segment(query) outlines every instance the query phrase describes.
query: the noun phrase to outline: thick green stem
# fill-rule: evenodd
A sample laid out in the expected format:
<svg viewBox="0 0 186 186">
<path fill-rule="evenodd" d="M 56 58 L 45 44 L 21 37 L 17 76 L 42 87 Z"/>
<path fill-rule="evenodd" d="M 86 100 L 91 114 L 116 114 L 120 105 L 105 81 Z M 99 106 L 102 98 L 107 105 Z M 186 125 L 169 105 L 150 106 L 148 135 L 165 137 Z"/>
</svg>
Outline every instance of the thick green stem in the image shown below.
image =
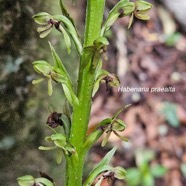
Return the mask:
<svg viewBox="0 0 186 186">
<path fill-rule="evenodd" d="M 81 57 L 80 67 L 79 71 L 78 88 L 78 92 L 79 106 L 74 107 L 72 119 L 72 123 L 70 137 L 70 143 L 76 148 L 78 159 L 73 159 L 73 164 L 69 157 L 69 159 L 67 162 L 67 179 L 66 186 L 82 186 L 82 179 L 84 163 L 85 157 L 87 152 L 83 149 L 83 145 L 85 140 L 89 121 L 91 107 L 92 101 L 92 93 L 94 82 L 95 70 L 90 70 L 90 65 L 86 65 L 91 59 L 87 60 L 85 53 L 88 51 L 83 50 L 83 53 Z M 95 39 L 99 38 L 101 30 L 101 26 L 103 18 L 104 8 L 105 4 L 105 0 L 87 0 L 86 24 L 85 31 L 84 47 L 91 46 Z"/>
</svg>

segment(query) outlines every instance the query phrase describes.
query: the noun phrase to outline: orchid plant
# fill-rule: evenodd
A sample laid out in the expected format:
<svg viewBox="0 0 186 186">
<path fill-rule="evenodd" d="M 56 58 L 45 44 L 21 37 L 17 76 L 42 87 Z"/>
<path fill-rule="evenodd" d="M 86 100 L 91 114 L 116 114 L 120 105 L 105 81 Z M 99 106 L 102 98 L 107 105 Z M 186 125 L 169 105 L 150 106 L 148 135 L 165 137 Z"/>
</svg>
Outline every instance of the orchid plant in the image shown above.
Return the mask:
<svg viewBox="0 0 186 186">
<path fill-rule="evenodd" d="M 142 20 L 150 20 L 148 13 L 153 5 L 143 0 L 138 0 L 135 2 L 130 2 L 130 0 L 120 0 L 110 11 L 105 20 L 103 19 L 105 4 L 105 0 L 87 0 L 85 29 L 84 38 L 82 42 L 74 22 L 63 1 L 59 0 L 61 8 L 62 14 L 54 15 L 44 12 L 38 13 L 32 17 L 39 26 L 37 30 L 39 34 L 40 38 L 44 38 L 54 29 L 58 30 L 63 36 L 69 55 L 71 50 L 71 42 L 74 42 L 79 58 L 79 76 L 77 82 L 77 89 L 76 91 L 70 77 L 63 63 L 50 42 L 49 43 L 50 48 L 53 59 L 53 64 L 43 60 L 34 61 L 33 64 L 34 69 L 42 78 L 33 81 L 33 84 L 39 83 L 46 80 L 48 81 L 48 95 L 52 97 L 53 89 L 52 85 L 53 81 L 61 85 L 65 96 L 71 108 L 67 113 L 60 113 L 54 112 L 48 117 L 47 126 L 51 129 L 52 134 L 44 139 L 51 145 L 46 147 L 41 145 L 38 149 L 47 151 L 52 149 L 56 154 L 56 162 L 60 164 L 64 155 L 66 162 L 66 171 L 63 172 L 66 174 L 65 186 L 92 186 L 90 185 L 100 186 L 104 179 L 110 180 L 114 177 L 120 179 L 124 179 L 126 175 L 126 170 L 122 167 L 111 167 L 110 162 L 117 148 L 114 148 L 108 152 L 102 160 L 95 167 L 89 174 L 83 183 L 83 173 L 85 158 L 89 150 L 101 136 L 103 140 L 101 146 L 104 148 L 112 132 L 122 140 L 126 141 L 127 139 L 117 133 L 125 130 L 126 125 L 118 116 L 126 107 L 120 110 L 111 118 L 107 118 L 100 122 L 92 133 L 87 134 L 92 100 L 98 90 L 101 83 L 106 83 L 107 86 L 118 86 L 120 82 L 118 76 L 103 69 L 102 65 L 107 48 L 109 42 L 106 37 L 106 33 L 111 27 L 117 19 L 127 16 L 130 16 L 128 28 L 131 27 L 135 17 Z M 17 178 L 19 186 L 55 186 L 55 180 L 45 173 L 40 172 L 41 176 L 38 178 L 28 175 Z M 59 133 L 55 127 L 63 127 L 63 133 Z M 72 3 L 78 3 L 74 1 Z"/>
</svg>

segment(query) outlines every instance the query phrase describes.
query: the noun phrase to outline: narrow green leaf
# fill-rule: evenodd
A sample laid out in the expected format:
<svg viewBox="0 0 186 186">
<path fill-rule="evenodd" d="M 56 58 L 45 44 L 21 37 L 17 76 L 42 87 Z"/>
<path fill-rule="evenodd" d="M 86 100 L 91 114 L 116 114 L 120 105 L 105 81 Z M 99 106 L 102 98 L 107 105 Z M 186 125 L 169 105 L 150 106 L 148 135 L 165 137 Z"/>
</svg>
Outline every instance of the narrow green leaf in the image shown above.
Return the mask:
<svg viewBox="0 0 186 186">
<path fill-rule="evenodd" d="M 54 63 L 54 67 L 58 67 L 59 68 L 63 71 L 64 75 L 68 76 L 69 78 L 69 76 L 60 58 L 56 52 L 54 48 L 50 42 L 49 43 L 49 44 L 51 51 Z"/>
<path fill-rule="evenodd" d="M 71 105 L 72 106 L 79 105 L 79 101 L 77 97 L 72 89 L 73 88 L 69 88 L 71 87 L 66 85 L 67 84 L 62 84 L 62 85 L 64 92 L 65 95 L 67 99 Z"/>
<path fill-rule="evenodd" d="M 69 14 L 63 2 L 63 0 L 60 0 L 60 4 L 61 10 L 63 15 L 67 17 L 72 23 L 74 26 L 75 28 L 75 26 L 74 22 L 72 18 Z M 77 30 L 77 29 L 76 28 L 76 30 Z"/>
<path fill-rule="evenodd" d="M 118 18 L 120 14 L 119 13 L 119 12 L 115 14 L 107 20 L 107 21 L 104 25 L 101 31 L 101 36 L 104 36 L 105 32 L 109 30 L 109 29 L 114 23 Z"/>
<path fill-rule="evenodd" d="M 105 156 L 96 166 L 90 173 L 88 178 L 87 179 L 84 183 L 83 186 L 90 186 L 94 181 L 97 176 L 101 173 L 105 171 L 112 170 L 112 167 L 108 165 L 110 162 L 113 156 L 116 151 L 116 148 L 114 148 L 108 152 Z"/>
<path fill-rule="evenodd" d="M 64 130 L 67 138 L 68 137 L 69 137 L 70 132 L 71 122 L 70 122 L 68 117 L 64 114 L 63 113 L 61 117 L 63 124 Z"/>
<path fill-rule="evenodd" d="M 93 169 L 90 173 L 87 179 L 84 183 L 83 186 L 91 186 L 95 180 L 97 176 L 99 176 L 102 172 L 107 171 L 113 170 L 111 169 L 113 168 L 109 165 L 105 165 L 101 167 L 98 168 L 100 169 Z"/>
<path fill-rule="evenodd" d="M 71 21 L 66 17 L 62 15 L 55 15 L 54 18 L 55 20 L 60 21 L 64 24 L 66 28 L 73 40 L 77 49 L 77 50 L 80 55 L 82 52 L 82 48 L 83 50 L 81 42 L 77 33 L 76 29 Z"/>
<path fill-rule="evenodd" d="M 64 38 L 67 49 L 68 53 L 72 52 L 71 51 L 71 41 L 69 36 L 63 27 L 60 25 L 59 29 L 62 31 Z"/>
<path fill-rule="evenodd" d="M 61 78 L 65 78 L 66 80 L 66 82 L 61 82 L 62 84 L 62 88 L 63 86 L 64 93 L 67 99 L 72 106 L 80 104 L 79 103 L 79 101 L 75 94 L 72 86 L 72 82 L 71 81 L 68 73 L 63 65 L 61 60 L 60 59 L 58 55 L 55 51 L 52 45 L 49 43 L 51 50 L 54 61 L 55 71 L 57 70 L 57 75 L 61 75 Z M 57 78 L 56 76 L 56 79 L 57 80 L 60 80 L 58 79 Z M 59 68 L 60 70 L 57 69 Z"/>
<path fill-rule="evenodd" d="M 100 129 L 98 129 L 94 131 L 90 134 L 89 135 L 86 140 L 84 144 L 84 149 L 87 149 L 88 150 L 100 137 L 103 133 L 104 131 Z"/>
<path fill-rule="evenodd" d="M 39 183 L 45 186 L 55 186 L 51 181 L 45 178 L 41 177 L 39 178 L 37 178 L 35 179 L 36 183 Z"/>
<path fill-rule="evenodd" d="M 63 2 L 63 0 L 60 0 L 60 7 L 63 15 L 67 17 L 69 16 L 69 15 L 68 11 L 67 11 L 65 6 Z"/>
</svg>

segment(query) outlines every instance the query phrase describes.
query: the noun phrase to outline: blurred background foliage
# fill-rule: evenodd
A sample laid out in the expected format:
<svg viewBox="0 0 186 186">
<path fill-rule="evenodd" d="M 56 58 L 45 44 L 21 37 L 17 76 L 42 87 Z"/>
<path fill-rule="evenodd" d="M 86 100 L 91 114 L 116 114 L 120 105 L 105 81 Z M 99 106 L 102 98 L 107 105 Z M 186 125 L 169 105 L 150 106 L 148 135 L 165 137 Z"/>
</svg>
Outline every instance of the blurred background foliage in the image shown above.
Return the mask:
<svg viewBox="0 0 186 186">
<path fill-rule="evenodd" d="M 185 14 L 186 5 L 185 0 L 170 1 L 166 0 L 148 1 L 155 5 L 151 13 L 151 20 L 146 23 L 137 20 L 129 31 L 125 29 L 128 23 L 128 18 L 118 20 L 108 35 L 111 44 L 108 48 L 107 54 L 109 61 L 104 64 L 104 68 L 113 73 L 117 73 L 121 81 L 121 86 L 127 87 L 166 87 L 171 86 L 176 88 L 176 93 L 140 93 L 130 92 L 122 93 L 113 88 L 106 92 L 105 85 L 101 85 L 100 90 L 94 99 L 90 124 L 90 131 L 103 119 L 112 115 L 116 110 L 129 103 L 134 105 L 120 117 L 127 123 L 127 129 L 124 134 L 129 138 L 129 143 L 124 143 L 111 136 L 111 143 L 104 149 L 100 148 L 100 141 L 92 148 L 88 157 L 85 169 L 85 175 L 90 171 L 93 165 L 99 161 L 102 157 L 113 145 L 119 147 L 113 164 L 128 168 L 129 176 L 126 182 L 114 180 L 110 184 L 115 186 L 147 184 L 149 186 L 184 186 L 186 182 L 186 142 L 185 138 L 186 132 L 186 107 L 185 103 L 186 97 L 186 57 Z M 32 19 L 33 14 L 43 11 L 57 14 L 61 13 L 58 1 L 42 0 L 0 0 L 0 118 L 0 183 L 4 186 L 10 186 L 17 185 L 16 178 L 26 174 L 38 175 L 39 170 L 46 172 L 54 176 L 57 185 L 63 180 L 64 174 L 60 170 L 64 170 L 64 164 L 56 165 L 52 153 L 39 151 L 37 147 L 44 143 L 43 138 L 50 132 L 44 127 L 50 111 L 49 107 L 58 112 L 63 112 L 64 98 L 60 87 L 56 83 L 53 97 L 48 97 L 47 92 L 46 82 L 32 86 L 31 81 L 37 77 L 32 67 L 32 62 L 41 58 L 52 63 L 48 42 L 50 40 L 63 61 L 74 82 L 76 82 L 78 64 L 77 56 L 72 48 L 72 55 L 68 55 L 60 34 L 56 30 L 44 39 L 40 39 L 36 32 L 37 26 Z M 80 1 L 73 7 L 71 1 L 65 0 L 81 34 L 84 28 L 85 10 L 86 0 Z M 117 0 L 108 0 L 105 13 L 105 17 L 111 8 L 116 4 Z M 139 157 L 145 153 L 147 157 L 149 153 L 153 156 L 139 163 Z M 144 178 L 140 180 L 135 180 L 136 176 Z M 108 182 L 104 182 L 102 186 L 107 186 Z"/>
</svg>

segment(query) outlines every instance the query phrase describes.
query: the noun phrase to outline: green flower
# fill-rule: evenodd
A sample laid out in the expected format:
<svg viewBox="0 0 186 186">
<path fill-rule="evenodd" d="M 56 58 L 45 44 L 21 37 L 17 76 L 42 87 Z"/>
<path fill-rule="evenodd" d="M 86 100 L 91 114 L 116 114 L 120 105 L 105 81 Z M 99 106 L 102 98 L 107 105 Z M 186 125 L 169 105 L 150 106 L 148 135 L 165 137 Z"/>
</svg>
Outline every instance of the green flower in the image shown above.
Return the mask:
<svg viewBox="0 0 186 186">
<path fill-rule="evenodd" d="M 27 175 L 17 178 L 18 184 L 21 186 L 55 186 L 55 183 L 49 179 L 44 177 L 34 178 L 34 177 L 30 175 Z"/>
<path fill-rule="evenodd" d="M 105 133 L 105 136 L 104 137 L 101 146 L 102 144 L 102 147 L 106 145 L 110 136 L 112 132 L 118 137 L 122 140 L 124 141 L 128 141 L 126 137 L 124 137 L 118 134 L 118 132 L 121 132 L 125 130 L 126 126 L 124 122 L 120 119 L 114 119 L 108 118 L 104 120 L 100 123 L 107 121 L 109 121 L 108 123 L 104 123 L 101 127 L 102 131 L 103 129 Z"/>
<path fill-rule="evenodd" d="M 40 25 L 40 27 L 38 27 L 37 32 L 39 32 L 40 36 L 40 38 L 43 38 L 47 36 L 51 31 L 54 25 L 55 26 L 57 30 L 59 27 L 60 22 L 54 20 L 52 16 L 49 14 L 45 12 L 40 12 L 42 13 L 39 13 L 33 16 L 33 20 L 34 19 L 36 23 Z"/>
<path fill-rule="evenodd" d="M 126 105 L 125 107 L 117 111 L 112 118 L 107 118 L 105 119 L 99 124 L 97 129 L 102 129 L 104 131 L 105 135 L 104 137 L 101 145 L 102 147 L 105 146 L 108 141 L 109 138 L 112 132 L 118 137 L 122 140 L 124 141 L 128 141 L 129 140 L 125 137 L 120 135 L 118 132 L 123 132 L 125 130 L 126 126 L 127 125 L 123 122 L 124 121 L 120 119 L 116 119 L 120 113 L 129 107 L 131 105 Z"/>
<path fill-rule="evenodd" d="M 45 141 L 49 142 L 53 142 L 54 146 L 44 147 L 46 146 L 40 146 L 39 149 L 42 150 L 48 151 L 49 150 L 56 150 L 54 149 L 58 150 L 56 152 L 56 161 L 58 164 L 61 163 L 62 159 L 63 153 L 68 156 L 70 157 L 71 155 L 76 154 L 75 148 L 68 142 L 66 136 L 60 133 L 57 133 L 54 129 L 50 129 L 55 133 L 50 136 L 47 136 L 45 139 Z"/>
<path fill-rule="evenodd" d="M 152 4 L 145 1 L 140 0 L 135 3 L 136 7 L 134 13 L 135 17 L 142 20 L 149 20 L 150 18 L 150 16 L 148 14 L 153 5 Z"/>
<path fill-rule="evenodd" d="M 134 16 L 139 19 L 142 20 L 149 20 L 150 18 L 150 16 L 148 14 L 151 9 L 152 9 L 153 5 L 151 3 L 141 0 L 139 0 L 135 2 L 135 9 L 130 18 L 129 25 L 128 23 L 128 28 L 130 28 L 133 22 L 134 18 Z"/>
<path fill-rule="evenodd" d="M 35 84 L 41 83 L 43 81 L 47 78 L 48 78 L 48 92 L 49 96 L 51 96 L 53 92 L 52 83 L 52 70 L 53 68 L 48 62 L 40 60 L 41 61 L 37 61 L 33 62 L 33 67 L 35 71 L 39 74 L 42 74 L 44 77 L 41 78 L 36 80 L 33 80 L 32 83 Z"/>
<path fill-rule="evenodd" d="M 40 38 L 43 38 L 47 36 L 51 31 L 53 26 L 52 17 L 51 15 L 45 12 L 40 12 L 42 13 L 39 13 L 33 16 L 34 19 L 36 23 L 37 23 L 42 26 L 38 27 L 37 32 L 41 33 L 40 34 Z"/>
<path fill-rule="evenodd" d="M 33 62 L 33 67 L 35 71 L 39 74 L 43 75 L 44 77 L 41 78 L 36 80 L 33 80 L 32 83 L 35 84 L 41 83 L 43 81 L 47 78 L 48 80 L 48 92 L 49 96 L 51 96 L 53 92 L 52 81 L 53 80 L 57 83 L 66 83 L 66 78 L 61 74 L 63 74 L 62 69 L 61 71 L 58 67 L 54 67 L 47 62 L 42 60 L 38 61 Z"/>
</svg>

